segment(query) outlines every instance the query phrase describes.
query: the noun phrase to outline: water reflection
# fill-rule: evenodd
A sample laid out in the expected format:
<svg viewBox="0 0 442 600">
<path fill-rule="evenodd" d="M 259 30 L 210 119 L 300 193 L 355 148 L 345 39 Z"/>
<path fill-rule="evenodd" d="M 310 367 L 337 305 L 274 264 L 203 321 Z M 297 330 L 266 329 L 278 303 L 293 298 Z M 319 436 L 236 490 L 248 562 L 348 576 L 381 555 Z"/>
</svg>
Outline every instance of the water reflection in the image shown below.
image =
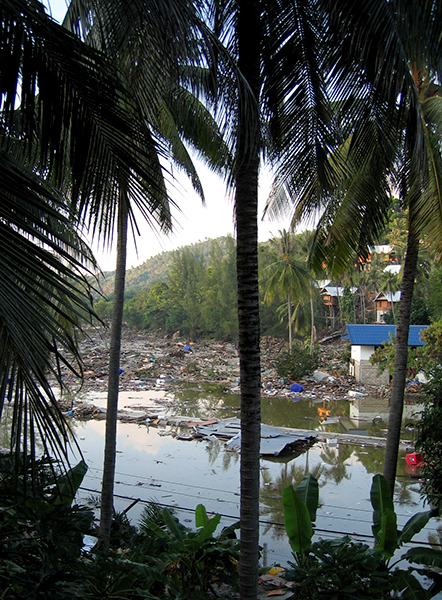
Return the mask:
<svg viewBox="0 0 442 600">
<path fill-rule="evenodd" d="M 144 503 L 152 500 L 177 508 L 179 518 L 189 519 L 197 504 L 203 503 L 208 511 L 222 513 L 225 525 L 239 518 L 239 453 L 226 451 L 223 442 L 209 439 L 184 441 L 173 438 L 169 427 L 154 427 L 146 424 L 120 422 L 117 429 L 116 510 L 125 510 L 135 497 L 142 500 L 127 515 L 136 524 Z M 307 452 L 295 458 L 261 459 L 260 502 L 262 530 L 262 543 L 268 542 L 268 561 L 284 563 L 291 558 L 291 551 L 284 531 L 281 492 L 284 487 L 298 484 L 307 473 L 311 473 L 320 480 L 320 506 L 316 525 L 324 537 L 329 531 L 371 535 L 371 507 L 369 496 L 372 476 L 383 469 L 384 448 L 330 442 L 317 444 Z M 270 425 L 316 431 L 356 432 L 363 433 L 377 427 L 378 435 L 382 435 L 389 401 L 382 399 L 360 398 L 350 401 L 314 401 L 272 397 L 262 399 L 262 421 Z M 240 397 L 217 386 L 177 386 L 167 392 L 154 391 L 140 393 L 130 392 L 121 395 L 120 405 L 142 413 L 146 408 L 158 414 L 188 416 L 202 419 L 238 416 Z M 72 420 L 71 425 L 90 469 L 84 483 L 84 497 L 98 493 L 101 486 L 105 420 Z M 399 456 L 395 501 L 403 507 L 402 524 L 422 505 L 419 493 L 419 482 L 406 472 L 405 454 L 402 450 Z M 440 531 L 422 532 L 421 539 L 439 539 Z M 98 405 L 105 406 L 105 395 L 94 394 L 92 401 Z M 407 405 L 406 420 L 417 411 L 413 405 Z M 6 444 L 5 422 L 3 418 L 0 433 Z"/>
<path fill-rule="evenodd" d="M 338 485 L 344 478 L 349 480 L 352 476 L 348 474 L 346 462 L 351 456 L 353 452 L 351 446 L 343 445 L 338 444 L 336 447 L 327 446 L 323 446 L 320 455 L 320 457 L 325 464 L 330 466 L 328 468 L 324 468 L 324 476 Z"/>
<path fill-rule="evenodd" d="M 282 463 L 278 461 L 281 466 L 279 473 L 273 473 L 271 469 L 267 466 L 263 466 L 261 470 L 260 498 L 261 504 L 260 514 L 266 518 L 267 522 L 264 527 L 264 534 L 271 532 L 274 538 L 284 538 L 286 534 L 283 526 L 284 522 L 283 515 L 282 490 L 290 485 L 297 486 L 309 472 L 320 481 L 320 485 L 325 485 L 321 478 L 325 468 L 318 463 L 311 470 L 309 466 L 309 450 L 305 454 L 304 464 L 296 462 L 289 462 L 289 459 Z M 298 460 L 301 461 L 303 457 L 301 455 Z M 281 527 L 274 527 L 275 524 Z"/>
</svg>

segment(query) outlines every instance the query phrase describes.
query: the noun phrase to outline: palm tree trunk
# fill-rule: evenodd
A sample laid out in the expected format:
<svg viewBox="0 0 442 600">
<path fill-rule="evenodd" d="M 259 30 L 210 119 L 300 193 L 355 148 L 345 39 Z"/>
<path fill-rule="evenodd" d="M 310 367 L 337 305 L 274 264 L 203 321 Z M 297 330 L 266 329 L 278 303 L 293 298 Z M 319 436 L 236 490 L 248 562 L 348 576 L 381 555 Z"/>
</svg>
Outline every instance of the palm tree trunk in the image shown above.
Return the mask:
<svg viewBox="0 0 442 600">
<path fill-rule="evenodd" d="M 288 319 L 288 326 L 289 346 L 289 350 L 291 353 L 292 347 L 292 319 L 291 302 L 291 298 L 290 291 L 287 296 Z"/>
<path fill-rule="evenodd" d="M 106 424 L 100 518 L 100 524 L 98 536 L 98 546 L 105 550 L 109 547 L 111 525 L 113 514 L 113 500 L 116 454 L 117 417 L 119 388 L 120 370 L 121 335 L 123 316 L 127 245 L 128 214 L 127 191 L 126 186 L 123 182 L 120 187 L 118 223 L 116 269 L 115 274 L 113 307 L 110 338 L 108 392 L 107 401 Z"/>
<path fill-rule="evenodd" d="M 239 47 L 239 67 L 254 95 L 256 103 L 251 102 L 247 111 L 240 96 L 238 116 L 238 139 L 235 177 L 236 189 L 235 209 L 236 213 L 237 249 L 238 318 L 241 397 L 240 530 L 240 559 L 239 572 L 241 600 L 256 600 L 258 588 L 259 530 L 259 472 L 261 414 L 260 339 L 258 272 L 258 180 L 260 156 L 259 113 L 260 69 L 260 16 L 257 0 L 238 0 L 237 36 Z"/>
<path fill-rule="evenodd" d="M 388 429 L 383 474 L 389 484 L 392 496 L 394 491 L 403 409 L 408 355 L 408 342 L 410 318 L 415 276 L 417 271 L 417 264 L 419 240 L 410 222 L 409 228 L 401 291 L 395 338 L 395 352 L 392 388 L 390 404 Z"/>
<path fill-rule="evenodd" d="M 314 345 L 316 337 L 315 329 L 314 310 L 313 296 L 311 286 L 310 288 L 310 302 L 311 324 L 311 331 L 310 350 L 310 354 L 313 355 L 314 351 Z"/>
</svg>

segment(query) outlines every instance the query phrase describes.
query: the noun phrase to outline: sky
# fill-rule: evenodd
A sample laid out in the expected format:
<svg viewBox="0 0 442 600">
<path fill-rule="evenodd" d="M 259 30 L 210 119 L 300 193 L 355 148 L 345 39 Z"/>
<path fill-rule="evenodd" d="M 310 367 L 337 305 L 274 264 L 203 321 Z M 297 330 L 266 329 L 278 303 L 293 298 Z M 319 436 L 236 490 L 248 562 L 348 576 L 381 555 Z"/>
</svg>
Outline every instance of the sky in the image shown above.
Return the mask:
<svg viewBox="0 0 442 600">
<path fill-rule="evenodd" d="M 180 210 L 173 211 L 174 231 L 168 236 L 157 233 L 140 218 L 136 220 L 141 235 L 132 236 L 128 244 L 127 267 L 137 266 L 156 254 L 208 239 L 212 239 L 229 234 L 235 236 L 233 205 L 233 198 L 227 195 L 225 182 L 197 161 L 197 170 L 203 186 L 205 197 L 205 206 L 203 206 L 200 198 L 181 177 L 179 186 L 173 195 Z M 278 230 L 289 229 L 289 218 L 285 221 L 262 221 L 261 217 L 270 187 L 270 177 L 265 172 L 260 180 L 259 199 L 259 214 L 258 233 L 259 241 L 265 241 L 272 237 L 278 236 Z M 104 251 L 101 245 L 92 240 L 91 244 L 101 269 L 105 271 L 115 269 L 115 251 Z M 66 13 L 66 0 L 41 0 L 55 20 L 61 21 Z"/>
</svg>

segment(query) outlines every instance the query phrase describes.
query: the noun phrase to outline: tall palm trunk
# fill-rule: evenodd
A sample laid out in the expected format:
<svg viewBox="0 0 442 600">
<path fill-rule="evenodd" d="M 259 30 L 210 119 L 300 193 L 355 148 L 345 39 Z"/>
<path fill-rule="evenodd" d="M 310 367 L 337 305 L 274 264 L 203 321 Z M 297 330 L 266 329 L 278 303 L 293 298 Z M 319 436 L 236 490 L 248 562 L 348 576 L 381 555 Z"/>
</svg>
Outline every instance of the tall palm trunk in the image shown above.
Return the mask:
<svg viewBox="0 0 442 600">
<path fill-rule="evenodd" d="M 408 343 L 411 307 L 414 285 L 417 269 L 419 239 L 410 221 L 408 233 L 407 245 L 401 289 L 401 296 L 396 327 L 395 348 L 395 353 L 392 388 L 390 404 L 388 429 L 383 474 L 389 484 L 392 496 L 394 491 L 403 410 L 408 354 Z"/>
<path fill-rule="evenodd" d="M 310 350 L 310 354 L 313 355 L 314 351 L 314 346 L 316 339 L 315 323 L 314 314 L 314 306 L 312 288 L 310 285 L 310 299 L 309 297 L 310 302 L 311 324 L 311 329 Z"/>
<path fill-rule="evenodd" d="M 288 320 L 288 326 L 289 348 L 290 353 L 292 349 L 292 310 L 291 295 L 288 291 L 287 298 Z"/>
<path fill-rule="evenodd" d="M 261 419 L 260 404 L 261 399 L 259 298 L 258 275 L 258 181 L 260 154 L 259 123 L 260 57 L 260 15 L 257 0 L 239 0 L 238 5 L 237 37 L 239 45 L 239 66 L 253 93 L 256 103 L 246 111 L 240 98 L 238 117 L 238 131 L 237 160 L 235 176 L 236 192 L 235 206 L 236 212 L 237 247 L 238 318 L 241 396 L 241 448 L 240 483 L 241 496 L 240 515 L 240 562 L 239 571 L 241 600 L 257 600 L 259 544 L 259 474 L 260 438 Z"/>
<path fill-rule="evenodd" d="M 126 184 L 120 184 L 117 241 L 117 251 L 112 319 L 110 337 L 109 370 L 105 441 L 101 501 L 99 537 L 99 547 L 106 550 L 109 546 L 111 526 L 113 514 L 113 501 L 116 453 L 117 418 L 120 370 L 121 335 L 123 316 L 127 247 L 128 212 L 127 193 L 127 188 Z"/>
</svg>

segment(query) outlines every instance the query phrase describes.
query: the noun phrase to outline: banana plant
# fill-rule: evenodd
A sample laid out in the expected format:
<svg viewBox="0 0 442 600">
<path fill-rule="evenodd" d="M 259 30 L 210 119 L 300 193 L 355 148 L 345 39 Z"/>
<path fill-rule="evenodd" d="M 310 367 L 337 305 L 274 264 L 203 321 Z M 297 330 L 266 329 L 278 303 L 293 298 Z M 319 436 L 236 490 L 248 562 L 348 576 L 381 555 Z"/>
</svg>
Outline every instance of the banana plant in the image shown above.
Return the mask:
<svg viewBox="0 0 442 600">
<path fill-rule="evenodd" d="M 319 487 L 316 478 L 309 474 L 305 476 L 296 489 L 291 486 L 284 489 L 282 493 L 285 526 L 290 545 L 294 553 L 299 554 L 305 554 L 310 548 L 314 531 L 312 526 L 316 520 L 316 513 L 319 501 Z"/>
<path fill-rule="evenodd" d="M 385 478 L 381 474 L 377 474 L 373 478 L 370 496 L 373 509 L 373 522 L 372 529 L 375 540 L 375 550 L 381 552 L 388 561 L 398 549 L 405 544 L 411 541 L 413 537 L 425 527 L 431 517 L 435 516 L 435 512 L 431 510 L 417 513 L 410 518 L 400 532 L 397 528 L 397 519 L 389 486 Z"/>
<path fill-rule="evenodd" d="M 436 511 L 430 510 L 417 513 L 410 518 L 401 530 L 397 530 L 397 518 L 388 483 L 382 475 L 374 475 L 372 483 L 370 497 L 373 510 L 373 520 L 372 529 L 375 541 L 374 548 L 353 541 L 347 536 L 337 540 L 320 540 L 312 544 L 318 501 L 318 481 L 309 474 L 295 490 L 292 485 L 283 490 L 284 521 L 286 529 L 296 562 L 291 577 L 298 582 L 299 592 L 308 587 L 311 599 L 318 598 L 334 597 L 334 591 L 339 590 L 339 598 L 354 598 L 360 582 L 369 598 L 390 597 L 392 591 L 399 593 L 402 599 L 430 599 L 442 590 L 442 577 L 434 569 L 442 567 L 442 552 L 434 549 L 412 548 L 399 556 L 397 562 L 390 564 L 390 560 L 397 551 L 425 527 L 431 517 L 436 516 Z M 428 587 L 424 588 L 416 574 L 423 576 L 433 583 Z M 405 569 L 397 568 L 397 564 L 405 559 L 411 565 Z M 332 567 L 339 563 L 339 571 L 334 573 Z M 358 561 L 351 561 L 357 555 Z M 417 563 L 418 567 L 410 566 Z"/>
<path fill-rule="evenodd" d="M 239 544 L 235 534 L 235 529 L 240 528 L 238 523 L 224 529 L 216 536 L 215 532 L 222 518 L 219 514 L 209 517 L 204 506 L 200 504 L 195 509 L 195 530 L 193 531 L 183 525 L 169 509 L 160 510 L 156 519 L 142 518 L 141 529 L 142 535 L 157 538 L 161 549 L 151 557 L 153 566 L 167 578 L 169 588 L 174 594 L 189 597 L 197 589 L 208 590 L 215 575 L 219 580 L 234 586 L 237 579 L 237 567 L 239 556 Z"/>
</svg>

